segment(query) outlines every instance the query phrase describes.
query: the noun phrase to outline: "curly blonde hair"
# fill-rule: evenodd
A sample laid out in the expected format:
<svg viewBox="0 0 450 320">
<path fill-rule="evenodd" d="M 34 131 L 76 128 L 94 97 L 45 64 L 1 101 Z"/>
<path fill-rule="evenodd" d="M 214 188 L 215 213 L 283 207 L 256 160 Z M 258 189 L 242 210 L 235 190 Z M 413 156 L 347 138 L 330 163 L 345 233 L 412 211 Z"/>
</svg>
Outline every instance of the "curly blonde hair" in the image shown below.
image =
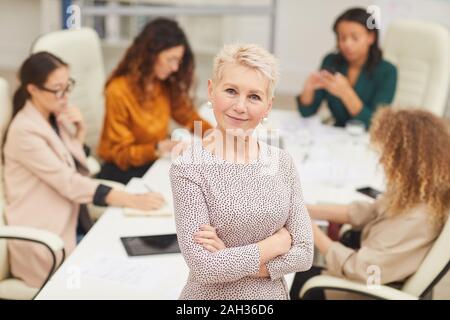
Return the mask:
<svg viewBox="0 0 450 320">
<path fill-rule="evenodd" d="M 384 169 L 387 181 L 387 193 L 390 215 L 400 214 L 418 204 L 423 203 L 428 206 L 430 213 L 430 219 L 433 225 L 438 228 L 442 227 L 446 220 L 450 206 L 450 128 L 443 120 L 424 110 L 412 109 L 401 109 L 381 108 L 373 117 L 370 131 L 371 143 L 380 149 L 380 162 Z"/>
</svg>

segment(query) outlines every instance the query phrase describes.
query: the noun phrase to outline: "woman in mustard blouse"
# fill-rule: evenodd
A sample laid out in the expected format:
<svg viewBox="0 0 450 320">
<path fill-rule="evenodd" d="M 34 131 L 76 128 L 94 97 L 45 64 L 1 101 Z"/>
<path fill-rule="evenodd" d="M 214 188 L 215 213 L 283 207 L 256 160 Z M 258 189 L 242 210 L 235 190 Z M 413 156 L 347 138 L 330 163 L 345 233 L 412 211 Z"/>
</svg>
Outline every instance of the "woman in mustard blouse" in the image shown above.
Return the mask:
<svg viewBox="0 0 450 320">
<path fill-rule="evenodd" d="M 373 17 L 362 8 L 354 8 L 348 10 L 338 17 L 333 28 L 336 35 L 338 52 L 329 54 L 323 60 L 320 70 L 310 74 L 305 83 L 302 92 L 297 98 L 298 110 L 302 116 L 307 117 L 317 113 L 322 101 L 326 101 L 329 109 L 334 118 L 336 126 L 344 126 L 348 120 L 355 119 L 363 122 L 367 129 L 370 125 L 371 117 L 378 106 L 391 104 L 395 93 L 397 78 L 397 71 L 394 65 L 382 59 L 382 53 L 378 45 L 378 30 L 375 25 L 371 24 Z"/>
<path fill-rule="evenodd" d="M 193 55 L 186 37 L 184 33 L 175 21 L 162 18 L 158 18 L 147 24 L 128 49 L 124 57 L 107 81 L 105 93 L 106 103 L 106 113 L 100 143 L 98 149 L 98 154 L 104 161 L 98 177 L 126 183 L 133 177 L 141 177 L 158 157 L 171 151 L 176 143 L 168 139 L 169 121 L 171 117 L 180 124 L 192 131 L 195 121 L 202 121 L 202 133 L 211 128 L 209 124 L 201 119 L 195 110 L 189 93 L 193 79 L 194 65 Z"/>
</svg>

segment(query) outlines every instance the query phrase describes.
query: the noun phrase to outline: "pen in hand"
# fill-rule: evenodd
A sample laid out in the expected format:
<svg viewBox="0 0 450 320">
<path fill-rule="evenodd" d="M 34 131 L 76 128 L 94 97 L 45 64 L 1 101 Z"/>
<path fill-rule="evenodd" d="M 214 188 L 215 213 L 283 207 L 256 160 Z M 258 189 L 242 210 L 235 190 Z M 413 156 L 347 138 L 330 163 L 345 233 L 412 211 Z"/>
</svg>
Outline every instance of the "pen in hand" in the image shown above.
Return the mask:
<svg viewBox="0 0 450 320">
<path fill-rule="evenodd" d="M 157 192 L 151 187 L 151 185 L 150 187 L 146 181 L 143 181 L 142 183 L 145 188 L 146 188 L 148 192 L 156 193 L 160 194 Z M 161 196 L 163 199 L 163 203 L 167 203 L 166 202 L 163 196 L 162 197 L 162 193 Z"/>
</svg>

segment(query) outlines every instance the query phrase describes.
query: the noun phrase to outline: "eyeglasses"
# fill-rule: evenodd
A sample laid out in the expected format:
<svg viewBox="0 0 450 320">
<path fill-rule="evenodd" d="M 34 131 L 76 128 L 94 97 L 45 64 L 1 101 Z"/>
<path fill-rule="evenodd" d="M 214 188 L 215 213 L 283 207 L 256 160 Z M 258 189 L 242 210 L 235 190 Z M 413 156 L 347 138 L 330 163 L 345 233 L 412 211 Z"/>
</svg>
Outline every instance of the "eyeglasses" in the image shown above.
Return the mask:
<svg viewBox="0 0 450 320">
<path fill-rule="evenodd" d="M 74 79 L 70 78 L 69 77 L 69 82 L 66 88 L 62 89 L 55 90 L 46 88 L 43 86 L 39 86 L 40 89 L 44 91 L 46 91 L 52 93 L 59 99 L 63 98 L 66 94 L 66 93 L 70 93 L 73 89 L 76 83 Z"/>
</svg>

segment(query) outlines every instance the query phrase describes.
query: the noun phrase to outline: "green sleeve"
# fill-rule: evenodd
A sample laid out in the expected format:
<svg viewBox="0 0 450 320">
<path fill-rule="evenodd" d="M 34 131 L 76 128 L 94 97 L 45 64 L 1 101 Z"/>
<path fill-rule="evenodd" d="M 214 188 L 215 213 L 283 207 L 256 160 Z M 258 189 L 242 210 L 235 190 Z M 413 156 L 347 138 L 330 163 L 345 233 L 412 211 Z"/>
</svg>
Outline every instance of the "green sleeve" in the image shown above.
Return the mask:
<svg viewBox="0 0 450 320">
<path fill-rule="evenodd" d="M 300 101 L 300 96 L 296 96 L 296 98 L 297 106 L 298 110 L 303 117 L 307 117 L 311 116 L 315 114 L 319 108 L 319 107 L 326 95 L 326 91 L 323 89 L 319 90 L 316 90 L 313 101 L 310 105 L 303 105 Z M 322 69 L 329 66 L 334 66 L 334 58 L 335 54 L 329 54 L 323 59 L 320 70 L 321 69 Z"/>
<path fill-rule="evenodd" d="M 396 88 L 397 78 L 397 71 L 395 67 L 390 64 L 386 64 L 383 68 L 382 72 L 378 73 L 376 87 L 377 85 L 376 93 L 373 98 L 369 103 L 363 105 L 362 110 L 355 116 L 353 118 L 364 122 L 367 128 L 369 128 L 371 119 L 373 114 L 377 109 L 379 107 L 385 105 L 390 105 L 393 100 Z"/>
<path fill-rule="evenodd" d="M 308 117 L 314 115 L 317 111 L 322 101 L 325 96 L 325 90 L 321 89 L 323 90 L 316 90 L 313 102 L 309 105 L 303 105 L 300 100 L 300 95 L 296 97 L 296 99 L 298 110 L 303 117 Z"/>
</svg>

